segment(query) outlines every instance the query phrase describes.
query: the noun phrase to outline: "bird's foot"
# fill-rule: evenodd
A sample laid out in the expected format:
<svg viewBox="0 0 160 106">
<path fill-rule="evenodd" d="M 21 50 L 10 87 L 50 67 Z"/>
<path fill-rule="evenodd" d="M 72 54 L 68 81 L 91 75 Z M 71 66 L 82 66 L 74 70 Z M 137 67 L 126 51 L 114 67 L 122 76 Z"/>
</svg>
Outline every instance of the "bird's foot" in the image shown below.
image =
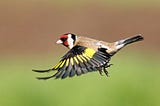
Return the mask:
<svg viewBox="0 0 160 106">
<path fill-rule="evenodd" d="M 107 68 L 103 67 L 105 68 L 103 70 L 107 77 L 109 77 Z"/>
<path fill-rule="evenodd" d="M 102 68 L 99 68 L 98 70 L 101 76 L 103 76 L 103 73 Z"/>
<path fill-rule="evenodd" d="M 107 77 L 109 77 L 108 73 L 109 75 L 107 68 L 111 66 L 112 65 L 114 64 L 110 64 L 105 66 L 104 66 L 98 69 L 101 76 L 103 76 L 103 71 Z"/>
</svg>

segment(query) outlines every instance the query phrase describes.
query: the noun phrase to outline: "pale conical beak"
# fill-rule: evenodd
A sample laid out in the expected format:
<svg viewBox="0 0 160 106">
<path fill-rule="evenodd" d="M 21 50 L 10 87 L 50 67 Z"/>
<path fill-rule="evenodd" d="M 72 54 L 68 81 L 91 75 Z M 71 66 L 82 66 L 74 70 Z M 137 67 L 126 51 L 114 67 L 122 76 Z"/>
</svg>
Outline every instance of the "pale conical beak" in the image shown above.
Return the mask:
<svg viewBox="0 0 160 106">
<path fill-rule="evenodd" d="M 62 44 L 63 43 L 62 40 L 59 40 L 55 43 L 58 44 Z"/>
</svg>

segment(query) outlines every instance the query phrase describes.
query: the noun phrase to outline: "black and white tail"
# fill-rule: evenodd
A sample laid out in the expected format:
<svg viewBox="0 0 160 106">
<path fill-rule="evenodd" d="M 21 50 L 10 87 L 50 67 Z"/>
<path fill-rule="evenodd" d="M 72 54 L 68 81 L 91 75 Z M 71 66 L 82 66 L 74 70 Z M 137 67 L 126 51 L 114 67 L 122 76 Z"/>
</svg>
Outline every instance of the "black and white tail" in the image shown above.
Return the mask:
<svg viewBox="0 0 160 106">
<path fill-rule="evenodd" d="M 141 34 L 137 34 L 139 35 L 136 35 L 132 37 L 127 38 L 122 40 L 117 41 L 116 44 L 117 49 L 120 49 L 127 45 L 135 42 L 140 41 L 144 39 Z"/>
</svg>

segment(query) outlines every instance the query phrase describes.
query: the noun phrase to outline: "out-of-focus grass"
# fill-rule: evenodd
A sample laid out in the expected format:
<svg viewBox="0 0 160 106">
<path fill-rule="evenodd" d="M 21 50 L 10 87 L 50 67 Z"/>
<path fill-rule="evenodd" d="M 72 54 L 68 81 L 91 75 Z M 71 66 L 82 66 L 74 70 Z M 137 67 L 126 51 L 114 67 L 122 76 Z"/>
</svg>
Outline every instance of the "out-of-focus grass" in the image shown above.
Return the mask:
<svg viewBox="0 0 160 106">
<path fill-rule="evenodd" d="M 90 106 L 88 105 L 97 106 L 155 106 L 159 106 L 160 102 L 159 92 L 160 86 L 159 81 L 160 83 L 160 76 L 159 78 L 160 73 L 159 68 L 159 59 L 150 55 L 145 55 L 133 53 L 128 53 L 130 55 L 124 55 L 127 53 L 121 52 L 123 53 L 115 55 L 110 63 L 114 63 L 113 67 L 109 68 L 110 77 L 100 76 L 98 72 L 90 73 L 83 75 L 79 77 L 68 78 L 64 80 L 56 80 L 52 79 L 45 81 L 35 79 L 36 76 L 43 76 L 42 74 L 32 72 L 31 69 L 36 67 L 41 68 L 44 66 L 48 67 L 48 66 L 57 61 L 51 59 L 46 59 L 45 57 L 35 58 L 36 57 L 24 58 L 23 56 L 18 58 L 12 58 L 12 60 L 4 59 L 0 60 L 1 67 L 0 76 L 0 106 L 72 106 L 70 105 L 77 106 Z"/>
</svg>

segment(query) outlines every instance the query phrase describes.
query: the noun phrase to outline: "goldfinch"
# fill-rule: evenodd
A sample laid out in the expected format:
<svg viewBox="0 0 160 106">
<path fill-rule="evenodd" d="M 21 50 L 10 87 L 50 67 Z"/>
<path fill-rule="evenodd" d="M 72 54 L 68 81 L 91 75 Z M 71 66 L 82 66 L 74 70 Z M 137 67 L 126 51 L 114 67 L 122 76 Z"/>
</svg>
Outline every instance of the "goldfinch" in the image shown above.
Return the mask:
<svg viewBox="0 0 160 106">
<path fill-rule="evenodd" d="M 63 79 L 67 77 L 72 77 L 76 75 L 78 76 L 82 74 L 86 74 L 87 72 L 100 71 L 98 72 L 102 75 L 103 71 L 108 77 L 108 73 L 107 68 L 111 66 L 113 64 L 109 64 L 111 57 L 121 49 L 127 45 L 132 43 L 135 42 L 143 40 L 143 37 L 139 34 L 125 39 L 119 40 L 115 42 L 111 43 L 106 42 L 89 38 L 82 36 L 78 36 L 74 34 L 70 33 L 66 33 L 66 34 L 61 35 L 59 39 L 56 43 L 59 44 L 61 44 L 68 48 L 69 50 L 52 69 L 46 70 L 34 70 L 32 71 L 43 73 L 45 72 L 56 71 L 54 74 L 48 77 L 37 77 L 38 79 L 42 79 L 44 80 L 49 79 L 55 77 L 56 79 L 60 78 Z"/>
</svg>

